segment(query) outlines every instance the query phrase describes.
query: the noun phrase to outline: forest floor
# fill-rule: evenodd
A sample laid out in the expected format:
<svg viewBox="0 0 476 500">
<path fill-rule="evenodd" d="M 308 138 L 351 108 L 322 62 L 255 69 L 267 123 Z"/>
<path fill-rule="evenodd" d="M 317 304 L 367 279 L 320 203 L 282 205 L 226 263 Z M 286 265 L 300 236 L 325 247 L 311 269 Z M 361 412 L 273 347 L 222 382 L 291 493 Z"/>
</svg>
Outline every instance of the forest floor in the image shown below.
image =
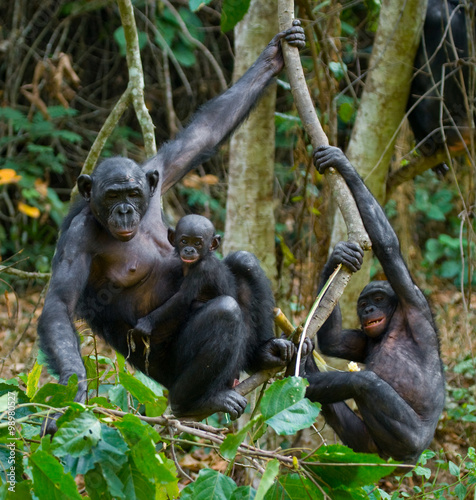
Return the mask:
<svg viewBox="0 0 476 500">
<path fill-rule="evenodd" d="M 460 458 L 465 456 L 469 447 L 476 447 L 476 292 L 472 296 L 470 305 L 463 303 L 461 293 L 455 289 L 439 289 L 432 294 L 432 305 L 440 334 L 442 360 L 446 368 L 447 390 L 446 408 L 440 420 L 431 448 L 442 461 L 460 462 Z M 28 372 L 33 366 L 37 357 L 36 327 L 43 300 L 39 290 L 29 290 L 19 296 L 11 291 L 0 296 L 0 378 L 9 379 Z M 223 472 L 228 464 L 215 453 L 201 449 L 184 455 L 180 465 L 192 474 L 207 466 Z M 92 336 L 86 337 L 83 346 L 83 354 L 93 354 L 96 350 L 100 354 L 114 358 L 114 352 L 100 340 L 94 340 Z M 397 478 L 390 476 L 381 481 L 380 487 L 390 492 L 396 489 L 410 493 L 415 483 L 415 478 L 406 479 L 399 487 Z M 456 479 L 449 477 L 448 472 L 439 470 L 436 483 L 451 483 Z M 427 465 L 435 475 L 437 467 L 437 459 Z M 50 376 L 43 370 L 42 383 L 52 380 Z"/>
</svg>

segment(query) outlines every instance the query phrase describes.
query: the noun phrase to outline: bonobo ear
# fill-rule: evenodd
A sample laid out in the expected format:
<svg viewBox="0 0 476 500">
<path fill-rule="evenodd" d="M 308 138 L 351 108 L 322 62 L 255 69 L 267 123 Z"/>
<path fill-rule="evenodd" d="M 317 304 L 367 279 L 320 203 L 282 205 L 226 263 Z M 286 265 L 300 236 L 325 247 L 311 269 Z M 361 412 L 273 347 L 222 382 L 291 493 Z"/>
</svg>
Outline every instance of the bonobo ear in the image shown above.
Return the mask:
<svg viewBox="0 0 476 500">
<path fill-rule="evenodd" d="M 78 190 L 85 200 L 89 201 L 91 197 L 92 186 L 93 182 L 91 176 L 84 174 L 79 176 L 77 180 Z"/>
<path fill-rule="evenodd" d="M 174 247 L 175 247 L 175 230 L 171 229 L 173 228 L 168 228 L 168 233 L 167 235 L 169 243 Z"/>
<path fill-rule="evenodd" d="M 146 177 L 149 185 L 150 190 L 149 194 L 151 198 L 154 194 L 158 184 L 159 178 L 159 174 L 157 170 L 151 170 L 146 173 Z"/>
<path fill-rule="evenodd" d="M 215 234 L 211 242 L 211 244 L 209 250 L 211 251 L 215 251 L 219 246 L 221 242 L 221 236 L 217 234 L 216 236 Z"/>
</svg>

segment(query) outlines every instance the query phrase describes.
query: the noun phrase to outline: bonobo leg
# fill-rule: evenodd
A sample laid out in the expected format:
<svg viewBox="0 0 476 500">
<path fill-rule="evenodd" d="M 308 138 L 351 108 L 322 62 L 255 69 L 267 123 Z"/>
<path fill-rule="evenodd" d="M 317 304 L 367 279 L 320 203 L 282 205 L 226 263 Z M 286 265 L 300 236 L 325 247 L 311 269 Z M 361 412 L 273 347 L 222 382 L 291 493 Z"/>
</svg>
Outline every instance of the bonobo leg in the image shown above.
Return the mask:
<svg viewBox="0 0 476 500">
<path fill-rule="evenodd" d="M 238 418 L 246 408 L 247 400 L 232 389 L 234 380 L 239 375 L 244 363 L 246 337 L 243 332 L 243 321 L 240 307 L 234 299 L 227 296 L 220 296 L 208 302 L 193 315 L 179 336 L 176 348 L 175 372 L 178 376 L 169 391 L 170 403 L 175 416 L 185 416 L 204 417 L 219 411 L 229 413 L 232 419 Z"/>
<path fill-rule="evenodd" d="M 275 338 L 274 333 L 274 299 L 270 283 L 255 255 L 245 251 L 238 251 L 229 254 L 223 261 L 228 266 L 235 276 L 238 293 L 238 301 L 242 310 L 247 334 L 246 349 L 246 362 L 244 369 L 249 372 L 254 372 L 275 367 L 284 367 L 290 362 L 295 351 L 293 343 L 287 340 Z"/>
<path fill-rule="evenodd" d="M 345 444 L 349 444 L 355 451 L 377 452 L 383 456 L 414 463 L 421 453 L 429 444 L 433 436 L 433 427 L 422 422 L 419 416 L 407 402 L 387 383 L 371 371 L 351 372 L 314 373 L 307 376 L 310 384 L 306 391 L 306 396 L 312 401 L 318 401 L 330 407 L 323 407 L 323 414 Z M 357 416 L 342 402 L 353 397 L 362 416 L 362 423 L 357 422 Z"/>
</svg>

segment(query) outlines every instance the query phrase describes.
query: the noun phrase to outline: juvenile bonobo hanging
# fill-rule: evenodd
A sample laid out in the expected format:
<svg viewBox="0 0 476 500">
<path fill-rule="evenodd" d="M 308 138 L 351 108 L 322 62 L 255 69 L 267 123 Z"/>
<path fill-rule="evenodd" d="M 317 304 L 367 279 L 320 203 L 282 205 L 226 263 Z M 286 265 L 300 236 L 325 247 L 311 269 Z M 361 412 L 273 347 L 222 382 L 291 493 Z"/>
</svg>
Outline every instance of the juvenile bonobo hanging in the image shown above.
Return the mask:
<svg viewBox="0 0 476 500">
<path fill-rule="evenodd" d="M 282 39 L 300 48 L 306 43 L 303 30 L 295 20 L 293 27 L 275 36 L 252 66 L 235 85 L 203 107 L 176 138 L 162 146 L 157 155 L 140 167 L 126 158 L 111 158 L 100 164 L 90 176 L 79 176 L 78 185 L 82 199 L 74 204 L 64 222 L 53 263 L 51 281 L 38 327 L 40 346 L 46 355 L 49 365 L 59 376 L 59 382 L 65 385 L 71 375 L 78 374 L 79 385 L 75 401 L 85 402 L 87 389 L 86 371 L 81 358 L 78 336 L 73 325 L 75 317 L 84 318 L 92 329 L 124 356 L 128 356 L 128 332 L 136 326 L 139 320 L 158 308 L 179 291 L 183 279 L 182 266 L 167 238 L 167 230 L 162 220 L 160 196 L 192 169 L 210 157 L 217 146 L 225 140 L 246 117 L 266 87 L 284 66 L 280 44 Z M 226 261 L 235 278 L 238 298 L 220 297 L 206 303 L 188 317 L 185 323 L 165 322 L 152 330 L 148 360 L 148 374 L 169 389 L 170 403 L 176 415 L 200 415 L 223 410 L 236 419 L 243 411 L 247 400 L 230 389 L 244 358 L 249 369 L 256 370 L 264 364 L 286 365 L 294 349 L 288 342 L 274 339 L 272 324 L 273 296 L 256 257 L 240 251 Z M 146 360 L 142 348 L 130 353 L 129 362 L 144 372 Z M 56 424 L 53 418 L 46 423 L 44 431 L 55 432 Z"/>
<path fill-rule="evenodd" d="M 440 358 L 438 337 L 430 308 L 422 292 L 413 282 L 401 255 L 398 239 L 380 206 L 340 149 L 326 146 L 314 150 L 314 162 L 320 173 L 333 166 L 342 175 L 352 193 L 371 241 L 374 253 L 380 262 L 388 280 L 372 282 L 364 288 L 357 302 L 357 309 L 361 328 L 353 330 L 342 330 L 341 314 L 337 305 L 317 335 L 320 350 L 325 354 L 366 364 L 366 369 L 359 372 L 330 372 L 320 373 L 310 357 L 306 363 L 306 375 L 310 383 L 306 394 L 309 399 L 323 403 L 322 414 L 344 443 L 359 452 L 372 452 L 406 462 L 414 463 L 431 441 L 440 415 L 443 409 L 445 396 L 445 383 L 442 363 Z M 353 271 L 360 269 L 363 256 L 360 246 L 351 242 L 340 242 L 336 246 L 323 271 L 321 278 L 321 287 L 340 262 Z M 358 417 L 343 401 L 354 398 L 362 418 Z"/>
</svg>

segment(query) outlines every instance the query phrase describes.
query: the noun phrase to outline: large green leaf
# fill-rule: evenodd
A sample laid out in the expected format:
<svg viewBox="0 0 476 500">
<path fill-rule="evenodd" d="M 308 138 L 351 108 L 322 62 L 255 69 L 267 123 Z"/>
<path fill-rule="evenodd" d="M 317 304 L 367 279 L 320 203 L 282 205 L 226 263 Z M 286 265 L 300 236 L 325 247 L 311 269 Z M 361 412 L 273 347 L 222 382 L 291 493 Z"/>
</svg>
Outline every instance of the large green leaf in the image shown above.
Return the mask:
<svg viewBox="0 0 476 500">
<path fill-rule="evenodd" d="M 89 412 L 84 412 L 79 415 L 73 420 L 63 424 L 53 438 L 53 444 L 52 448 L 55 455 L 59 457 L 70 455 L 74 457 L 78 457 L 90 453 L 92 448 L 98 443 L 101 435 L 100 426 L 100 421 L 94 415 Z"/>
<path fill-rule="evenodd" d="M 299 499 L 312 500 L 319 500 L 323 498 L 323 494 L 321 492 L 310 480 L 295 473 L 281 475 L 272 487 L 268 491 L 265 497 L 265 500 L 273 500 L 278 498 L 281 500 L 295 500 Z"/>
<path fill-rule="evenodd" d="M 280 465 L 278 459 L 272 459 L 267 465 L 264 473 L 261 479 L 255 498 L 255 500 L 263 500 L 267 492 L 271 487 L 275 479 L 279 472 L 279 467 Z"/>
<path fill-rule="evenodd" d="M 31 468 L 33 479 L 35 495 L 41 500 L 82 500 L 78 492 L 73 476 L 65 473 L 60 463 L 51 455 L 42 450 L 38 450 L 29 458 L 29 465 Z"/>
<path fill-rule="evenodd" d="M 243 19 L 249 8 L 250 0 L 224 0 L 222 6 L 221 29 L 224 33 L 233 29 L 236 24 Z"/>
<path fill-rule="evenodd" d="M 319 414 L 320 408 L 319 403 L 311 403 L 308 399 L 304 398 L 307 381 L 299 377 L 289 377 L 272 384 L 266 391 L 260 407 L 263 415 L 267 424 L 271 426 L 279 435 L 289 435 L 312 425 Z"/>
<path fill-rule="evenodd" d="M 340 445 L 332 445 L 327 447 L 323 447 L 319 449 L 310 457 L 306 461 L 306 467 L 315 475 L 317 480 L 322 484 L 328 485 L 332 488 L 340 488 L 343 484 L 347 488 L 357 488 L 374 483 L 383 477 L 393 472 L 398 464 L 393 467 L 378 465 L 388 463 L 376 455 L 372 454 L 356 453 L 346 446 Z M 312 465 L 308 462 L 316 462 L 342 464 L 356 464 L 354 465 L 336 465 L 335 467 L 327 465 Z M 361 466 L 357 464 L 367 464 Z"/>
<path fill-rule="evenodd" d="M 61 384 L 53 383 L 48 383 L 39 389 L 32 400 L 32 402 L 46 404 L 55 407 L 63 407 L 68 403 L 73 401 L 77 393 L 78 383 L 78 376 L 74 373 L 69 379 L 68 384 L 65 386 Z"/>
<path fill-rule="evenodd" d="M 237 487 L 236 483 L 231 478 L 211 469 L 202 469 L 196 481 L 193 486 L 193 500 L 229 500 Z"/>
</svg>

